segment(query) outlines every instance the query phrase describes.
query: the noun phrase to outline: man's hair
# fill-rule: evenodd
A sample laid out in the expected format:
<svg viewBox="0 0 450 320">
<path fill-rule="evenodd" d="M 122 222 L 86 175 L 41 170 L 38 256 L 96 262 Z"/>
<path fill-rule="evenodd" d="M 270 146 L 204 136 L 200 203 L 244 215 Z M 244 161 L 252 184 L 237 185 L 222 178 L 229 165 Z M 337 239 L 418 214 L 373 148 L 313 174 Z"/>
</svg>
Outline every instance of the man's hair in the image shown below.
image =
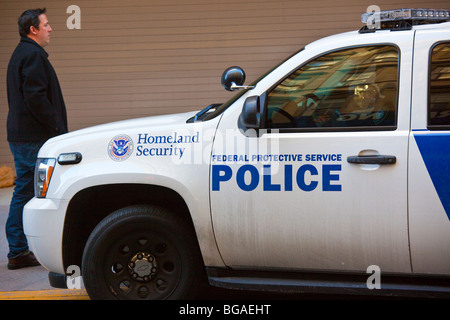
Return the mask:
<svg viewBox="0 0 450 320">
<path fill-rule="evenodd" d="M 46 8 L 42 9 L 32 9 L 24 11 L 20 17 L 18 18 L 19 32 L 20 36 L 22 37 L 26 37 L 30 32 L 30 27 L 32 26 L 39 30 L 39 26 L 40 22 L 39 15 L 47 13 L 46 12 Z"/>
</svg>

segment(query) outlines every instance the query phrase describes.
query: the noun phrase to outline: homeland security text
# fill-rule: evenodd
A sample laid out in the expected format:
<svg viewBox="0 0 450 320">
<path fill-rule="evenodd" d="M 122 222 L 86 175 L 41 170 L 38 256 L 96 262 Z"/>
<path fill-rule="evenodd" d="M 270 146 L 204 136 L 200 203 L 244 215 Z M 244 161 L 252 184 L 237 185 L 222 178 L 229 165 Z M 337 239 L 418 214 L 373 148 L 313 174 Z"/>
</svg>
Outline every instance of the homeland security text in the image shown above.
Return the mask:
<svg viewBox="0 0 450 320">
<path fill-rule="evenodd" d="M 183 156 L 184 152 L 186 148 L 182 146 L 176 146 L 179 145 L 183 145 L 195 143 L 199 143 L 199 132 L 197 132 L 192 135 L 183 135 L 175 132 L 170 135 L 151 135 L 147 133 L 138 135 L 138 146 L 136 152 L 136 156 L 144 156 L 148 157 L 163 156 L 177 156 L 180 160 Z M 144 145 L 162 145 L 159 147 L 148 147 Z"/>
</svg>

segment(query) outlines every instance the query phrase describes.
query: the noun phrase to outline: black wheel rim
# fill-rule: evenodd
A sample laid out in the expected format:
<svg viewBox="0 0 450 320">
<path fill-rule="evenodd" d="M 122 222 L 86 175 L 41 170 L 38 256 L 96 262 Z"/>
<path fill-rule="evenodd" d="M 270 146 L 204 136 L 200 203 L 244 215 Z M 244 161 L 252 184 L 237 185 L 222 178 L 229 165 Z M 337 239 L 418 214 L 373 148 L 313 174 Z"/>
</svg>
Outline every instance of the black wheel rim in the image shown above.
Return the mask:
<svg viewBox="0 0 450 320">
<path fill-rule="evenodd" d="M 177 246 L 163 235 L 145 232 L 141 233 L 137 233 L 129 230 L 126 234 L 120 237 L 120 240 L 111 245 L 110 250 L 105 251 L 105 257 L 102 269 L 105 283 L 113 295 L 121 299 L 164 299 L 168 298 L 177 286 L 180 280 L 181 274 L 181 259 Z"/>
</svg>

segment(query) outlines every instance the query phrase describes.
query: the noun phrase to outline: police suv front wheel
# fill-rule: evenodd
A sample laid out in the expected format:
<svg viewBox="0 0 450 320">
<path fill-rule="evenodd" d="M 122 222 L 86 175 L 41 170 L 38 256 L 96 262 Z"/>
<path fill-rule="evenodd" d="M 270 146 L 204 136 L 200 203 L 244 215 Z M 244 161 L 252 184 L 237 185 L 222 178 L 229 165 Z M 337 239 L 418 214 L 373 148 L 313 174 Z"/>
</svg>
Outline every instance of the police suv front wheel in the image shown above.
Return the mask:
<svg viewBox="0 0 450 320">
<path fill-rule="evenodd" d="M 181 299 L 192 298 L 199 286 L 204 280 L 204 269 L 193 229 L 189 222 L 164 208 L 149 206 L 132 206 L 115 211 L 101 221 L 92 232 L 88 240 L 83 254 L 82 271 L 84 284 L 91 299 Z"/>
</svg>

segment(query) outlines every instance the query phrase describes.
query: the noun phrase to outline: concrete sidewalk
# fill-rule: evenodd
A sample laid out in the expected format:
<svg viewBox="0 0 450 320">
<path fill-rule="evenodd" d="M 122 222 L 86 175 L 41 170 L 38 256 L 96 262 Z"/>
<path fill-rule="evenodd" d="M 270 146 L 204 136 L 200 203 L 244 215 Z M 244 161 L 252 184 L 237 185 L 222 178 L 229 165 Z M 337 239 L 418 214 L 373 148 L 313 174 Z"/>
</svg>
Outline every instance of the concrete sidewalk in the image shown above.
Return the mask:
<svg viewBox="0 0 450 320">
<path fill-rule="evenodd" d="M 50 286 L 48 279 L 48 272 L 44 267 L 40 266 L 24 268 L 16 270 L 7 270 L 7 262 L 8 244 L 5 232 L 5 225 L 9 211 L 9 207 L 13 192 L 14 187 L 0 188 L 0 300 L 9 299 L 27 300 L 30 299 L 74 299 L 87 298 L 85 291 L 73 290 L 57 290 Z"/>
<path fill-rule="evenodd" d="M 9 206 L 14 188 L 13 186 L 8 188 L 0 188 L 0 292 L 20 290 L 38 290 L 49 289 L 53 288 L 49 285 L 48 276 L 48 272 L 43 266 L 32 267 L 15 270 L 7 270 L 7 263 L 8 244 L 5 232 L 5 225 L 9 211 Z"/>
</svg>

